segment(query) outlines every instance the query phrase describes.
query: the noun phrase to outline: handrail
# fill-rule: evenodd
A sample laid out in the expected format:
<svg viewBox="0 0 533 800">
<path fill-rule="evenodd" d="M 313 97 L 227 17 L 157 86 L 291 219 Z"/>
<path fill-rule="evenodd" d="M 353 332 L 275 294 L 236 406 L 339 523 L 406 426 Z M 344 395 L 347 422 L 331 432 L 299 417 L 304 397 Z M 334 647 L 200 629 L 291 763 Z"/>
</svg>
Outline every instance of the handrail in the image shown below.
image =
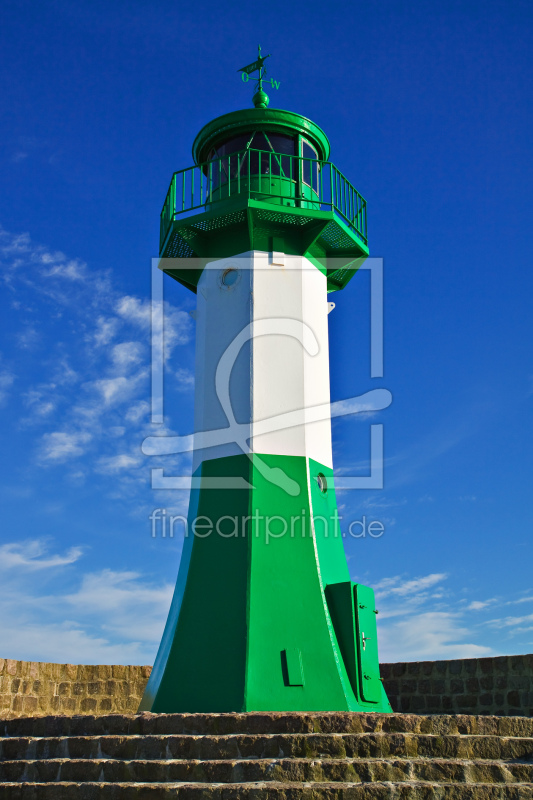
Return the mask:
<svg viewBox="0 0 533 800">
<path fill-rule="evenodd" d="M 330 162 L 262 150 L 247 149 L 175 172 L 172 178 L 162 210 L 160 226 L 160 246 L 163 247 L 173 222 L 179 215 L 213 206 L 232 197 L 243 195 L 257 199 L 268 197 L 283 199 L 295 207 L 323 210 L 332 209 L 366 245 L 367 239 L 366 201 L 337 168 Z"/>
</svg>

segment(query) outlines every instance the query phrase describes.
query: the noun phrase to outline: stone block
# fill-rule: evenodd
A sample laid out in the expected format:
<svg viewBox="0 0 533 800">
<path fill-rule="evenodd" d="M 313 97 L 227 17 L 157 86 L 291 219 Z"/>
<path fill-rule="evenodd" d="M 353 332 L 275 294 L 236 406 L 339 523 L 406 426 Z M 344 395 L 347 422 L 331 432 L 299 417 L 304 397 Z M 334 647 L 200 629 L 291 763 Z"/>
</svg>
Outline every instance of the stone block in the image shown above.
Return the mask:
<svg viewBox="0 0 533 800">
<path fill-rule="evenodd" d="M 530 687 L 530 681 L 529 677 L 521 676 L 517 676 L 511 675 L 508 680 L 508 689 L 519 689 L 528 690 Z"/>
<path fill-rule="evenodd" d="M 451 675 L 458 675 L 462 674 L 463 668 L 463 660 L 454 660 L 449 662 L 449 671 Z"/>
<path fill-rule="evenodd" d="M 494 669 L 493 658 L 481 658 L 477 660 L 479 668 L 482 674 L 487 675 L 493 675 Z"/>
<path fill-rule="evenodd" d="M 511 672 L 519 675 L 523 674 L 526 666 L 523 656 L 508 656 L 509 662 L 509 667 Z"/>
<path fill-rule="evenodd" d="M 100 695 L 104 693 L 104 688 L 105 684 L 101 681 L 96 681 L 87 683 L 87 693 L 90 695 Z"/>
<path fill-rule="evenodd" d="M 426 677 L 429 677 L 433 675 L 435 664 L 432 660 L 428 662 L 421 662 L 421 674 Z"/>
<path fill-rule="evenodd" d="M 480 695 L 479 699 L 480 705 L 485 706 L 491 706 L 493 703 L 493 695 L 490 693 L 484 693 Z"/>
<path fill-rule="evenodd" d="M 50 711 L 58 711 L 60 707 L 60 697 L 57 695 L 54 696 L 49 699 L 49 704 Z"/>
<path fill-rule="evenodd" d="M 56 681 L 61 681 L 62 665 L 53 663 L 48 665 L 50 672 L 50 678 Z"/>
<path fill-rule="evenodd" d="M 470 710 L 475 713 L 478 703 L 478 696 L 474 694 L 466 694 L 457 697 L 456 700 L 457 707 L 463 711 Z"/>
<path fill-rule="evenodd" d="M 21 695 L 17 695 L 13 697 L 12 707 L 13 711 L 21 713 L 23 708 L 22 703 L 23 699 Z"/>
<path fill-rule="evenodd" d="M 6 659 L 6 670 L 7 674 L 13 676 L 17 675 L 20 662 L 10 659 Z"/>
<path fill-rule="evenodd" d="M 435 694 L 440 694 L 440 695 L 444 694 L 445 690 L 445 683 L 444 679 L 435 679 L 431 681 L 431 692 Z"/>
<path fill-rule="evenodd" d="M 507 703 L 512 706 L 516 706 L 516 707 L 520 705 L 520 696 L 518 691 L 514 690 L 507 692 Z"/>
<path fill-rule="evenodd" d="M 463 694 L 465 689 L 464 686 L 464 681 L 461 679 L 455 678 L 450 681 L 450 690 L 453 695 Z"/>
<path fill-rule="evenodd" d="M 97 704 L 98 706 L 97 700 L 93 697 L 85 697 L 80 702 L 80 709 L 82 713 L 89 713 L 97 711 Z"/>
<path fill-rule="evenodd" d="M 120 665 L 113 665 L 111 668 L 111 677 L 117 679 L 123 679 L 126 677 L 127 667 Z M 384 666 L 391 666 L 389 665 L 381 665 Z"/>
<path fill-rule="evenodd" d="M 409 712 L 411 709 L 411 702 L 412 698 L 409 696 L 401 696 L 400 701 L 400 710 L 403 712 Z"/>
<path fill-rule="evenodd" d="M 109 713 L 112 711 L 113 705 L 111 698 L 107 697 L 109 698 L 104 698 L 99 701 L 98 706 L 98 710 L 100 714 Z"/>
<path fill-rule="evenodd" d="M 420 672 L 420 663 L 418 662 L 409 662 L 407 665 L 407 674 L 411 676 L 418 676 Z"/>
<path fill-rule="evenodd" d="M 495 688 L 498 689 L 502 690 L 507 688 L 508 684 L 508 680 L 507 676 L 497 676 L 495 679 Z"/>
<path fill-rule="evenodd" d="M 71 685 L 69 681 L 64 681 L 60 683 L 59 683 L 57 688 L 57 692 L 59 696 L 69 696 L 70 694 L 70 689 Z"/>
<path fill-rule="evenodd" d="M 427 679 L 422 679 L 418 681 L 418 692 L 421 694 L 428 695 L 431 690 L 431 682 L 430 680 L 426 678 Z"/>
<path fill-rule="evenodd" d="M 494 677 L 486 675 L 488 676 L 483 676 L 479 678 L 480 687 L 484 690 L 492 690 L 494 687 Z"/>
<path fill-rule="evenodd" d="M 21 683 L 21 679 L 20 678 L 16 678 L 11 681 L 10 691 L 11 689 L 12 694 L 17 694 L 19 691 Z"/>
<path fill-rule="evenodd" d="M 441 711 L 443 706 L 442 703 L 442 699 L 441 695 L 437 694 L 438 695 L 428 695 L 426 699 L 426 713 L 437 713 Z"/>
<path fill-rule="evenodd" d="M 59 698 L 57 697 L 45 696 L 41 695 L 38 699 L 38 707 L 40 713 L 47 712 L 52 712 L 58 709 L 53 707 L 52 701 L 57 700 L 59 703 Z"/>
<path fill-rule="evenodd" d="M 63 675 L 67 680 L 72 681 L 76 681 L 78 674 L 78 665 L 68 664 L 64 664 Z"/>
<path fill-rule="evenodd" d="M 400 687 L 401 694 L 414 694 L 417 688 L 417 684 L 416 680 L 412 679 L 412 680 L 405 679 L 400 682 Z"/>
<path fill-rule="evenodd" d="M 435 662 L 435 669 L 438 674 L 442 675 L 446 675 L 448 671 L 448 666 L 450 662 L 442 661 L 439 661 Z"/>
<path fill-rule="evenodd" d="M 78 675 L 79 680 L 83 680 L 87 682 L 93 682 L 98 680 L 98 665 L 84 665 L 81 667 L 79 677 Z"/>
<path fill-rule="evenodd" d="M 28 695 L 23 698 L 23 712 L 28 715 L 34 714 L 38 707 L 38 698 L 34 696 Z"/>
<path fill-rule="evenodd" d="M 5 664 L 5 659 L 1 658 L 0 659 L 0 674 L 2 674 L 4 670 Z"/>
<path fill-rule="evenodd" d="M 104 691 L 101 693 L 105 693 L 106 695 L 114 697 L 120 694 L 120 690 L 123 683 L 126 683 L 126 681 L 122 682 L 123 681 L 111 680 L 107 680 L 104 685 Z"/>
<path fill-rule="evenodd" d="M 40 675 L 40 663 L 38 662 L 30 662 L 29 675 L 29 677 L 31 677 L 35 679 L 38 679 Z"/>
<path fill-rule="evenodd" d="M 112 666 L 108 665 L 98 665 L 98 677 L 100 680 L 104 680 L 108 679 L 112 677 Z"/>
<path fill-rule="evenodd" d="M 479 692 L 479 683 L 478 678 L 468 677 L 465 682 L 466 691 L 470 693 L 475 693 Z"/>
<path fill-rule="evenodd" d="M 385 680 L 390 678 L 392 674 L 392 664 L 380 664 L 380 676 Z M 120 677 L 117 675 L 115 675 L 115 671 L 116 667 L 113 667 L 113 677 Z"/>
<path fill-rule="evenodd" d="M 494 670 L 497 673 L 504 674 L 508 674 L 509 670 L 509 661 L 507 656 L 502 656 L 493 658 Z"/>
<path fill-rule="evenodd" d="M 6 710 L 11 708 L 12 699 L 12 695 L 10 694 L 0 694 L 0 710 Z"/>
<path fill-rule="evenodd" d="M 67 712 L 74 713 L 77 709 L 77 704 L 76 699 L 71 697 L 61 696 L 59 699 L 59 708 L 64 712 L 69 713 Z"/>
<path fill-rule="evenodd" d="M 404 663 L 395 663 L 392 665 L 392 669 L 394 677 L 400 677 L 406 674 L 407 665 Z"/>
<path fill-rule="evenodd" d="M 464 667 L 464 671 L 466 675 L 473 676 L 477 673 L 478 667 L 478 659 L 466 659 L 463 661 Z"/>
</svg>

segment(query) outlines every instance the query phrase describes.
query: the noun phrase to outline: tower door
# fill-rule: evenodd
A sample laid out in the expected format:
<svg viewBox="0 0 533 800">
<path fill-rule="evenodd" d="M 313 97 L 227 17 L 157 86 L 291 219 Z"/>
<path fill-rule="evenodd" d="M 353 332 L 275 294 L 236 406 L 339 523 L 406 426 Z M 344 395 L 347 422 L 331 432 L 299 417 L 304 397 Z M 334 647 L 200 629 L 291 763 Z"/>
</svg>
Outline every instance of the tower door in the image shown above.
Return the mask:
<svg viewBox="0 0 533 800">
<path fill-rule="evenodd" d="M 367 702 L 377 703 L 381 700 L 382 689 L 379 672 L 376 615 L 374 589 L 357 583 L 354 587 L 354 602 L 356 621 L 356 631 L 358 660 L 359 682 L 362 699 Z"/>
</svg>

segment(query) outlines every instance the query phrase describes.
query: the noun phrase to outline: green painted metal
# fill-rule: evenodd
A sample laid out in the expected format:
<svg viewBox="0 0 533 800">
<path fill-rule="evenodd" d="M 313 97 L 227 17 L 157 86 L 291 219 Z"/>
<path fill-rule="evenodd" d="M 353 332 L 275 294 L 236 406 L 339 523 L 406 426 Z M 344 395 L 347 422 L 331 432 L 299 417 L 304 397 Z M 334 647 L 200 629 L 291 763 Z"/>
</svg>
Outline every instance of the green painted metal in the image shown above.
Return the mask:
<svg viewBox="0 0 533 800">
<path fill-rule="evenodd" d="M 254 72 L 258 72 L 258 77 L 256 80 L 256 91 L 253 97 L 253 103 L 256 108 L 266 108 L 269 104 L 269 98 L 263 90 L 263 84 L 266 80 L 274 88 L 279 89 L 280 82 L 265 78 L 267 70 L 264 65 L 266 60 L 271 55 L 261 57 L 261 47 L 259 44 L 258 49 L 258 57 L 256 61 L 238 70 L 241 74 L 244 82 L 248 82 L 249 78 Z"/>
<path fill-rule="evenodd" d="M 189 515 L 189 534 L 186 538 L 175 594 L 161 645 L 140 710 L 171 712 L 290 710 L 391 710 L 380 683 L 379 699 L 367 699 L 348 672 L 328 601 L 328 583 L 350 582 L 338 520 L 332 470 L 304 457 L 261 455 L 244 455 L 204 461 L 197 474 L 204 478 L 242 477 L 252 489 L 201 489 L 192 493 Z M 293 497 L 267 480 L 257 465 L 259 459 L 269 467 L 281 469 L 302 488 L 299 495 Z M 328 489 L 322 493 L 317 480 L 320 473 L 327 479 Z M 354 631 L 356 623 L 350 601 L 347 613 Z M 191 535 L 195 519 L 197 535 Z"/>
<path fill-rule="evenodd" d="M 329 141 L 323 130 L 315 123 L 303 116 L 296 113 L 280 109 L 260 108 L 249 108 L 225 114 L 213 120 L 204 126 L 195 138 L 192 149 L 193 161 L 197 164 L 207 161 L 210 150 L 220 142 L 230 137 L 256 130 L 292 135 L 300 135 L 306 138 L 316 147 L 319 158 L 325 160 L 329 159 L 330 149 Z"/>
<path fill-rule="evenodd" d="M 359 666 L 360 695 L 366 702 L 379 702 L 381 694 L 381 685 L 378 664 L 378 647 L 376 618 L 377 612 L 375 605 L 374 590 L 368 587 L 357 584 L 354 588 L 354 603 L 356 611 L 357 628 L 357 646 Z"/>
<path fill-rule="evenodd" d="M 363 244 L 367 245 L 366 201 L 338 169 L 331 162 L 250 148 L 178 171 L 173 175 L 161 213 L 160 230 L 160 248 L 164 249 L 172 224 L 179 216 L 200 209 L 207 212 L 214 210 L 217 205 L 243 196 L 285 207 L 313 210 L 333 210 Z"/>
<path fill-rule="evenodd" d="M 266 251 L 273 249 L 272 242 L 276 238 L 285 253 L 306 256 L 328 275 L 328 291 L 336 291 L 346 285 L 368 254 L 367 237 L 366 201 L 331 162 L 250 148 L 179 171 L 174 174 L 162 209 L 160 228 L 160 256 L 166 259 L 204 259 L 204 264 L 211 259 L 217 259 L 254 249 Z M 195 291 L 203 266 L 199 263 L 195 270 L 162 267 L 174 278 Z"/>
</svg>

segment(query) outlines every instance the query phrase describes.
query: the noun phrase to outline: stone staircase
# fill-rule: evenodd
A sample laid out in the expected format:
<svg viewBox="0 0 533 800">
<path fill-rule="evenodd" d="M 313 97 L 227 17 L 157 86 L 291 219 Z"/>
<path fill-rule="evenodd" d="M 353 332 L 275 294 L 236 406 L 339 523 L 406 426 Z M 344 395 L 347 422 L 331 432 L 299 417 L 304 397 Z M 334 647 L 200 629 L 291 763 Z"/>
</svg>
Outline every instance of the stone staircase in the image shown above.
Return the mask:
<svg viewBox="0 0 533 800">
<path fill-rule="evenodd" d="M 517 717 L 344 713 L 252 713 L 244 714 L 147 714 L 128 716 L 27 717 L 0 721 L 0 800 L 131 800 L 148 800 L 171 797 L 210 800 L 292 800 L 296 798 L 334 800 L 430 800 L 533 800 L 533 718 Z"/>
</svg>

